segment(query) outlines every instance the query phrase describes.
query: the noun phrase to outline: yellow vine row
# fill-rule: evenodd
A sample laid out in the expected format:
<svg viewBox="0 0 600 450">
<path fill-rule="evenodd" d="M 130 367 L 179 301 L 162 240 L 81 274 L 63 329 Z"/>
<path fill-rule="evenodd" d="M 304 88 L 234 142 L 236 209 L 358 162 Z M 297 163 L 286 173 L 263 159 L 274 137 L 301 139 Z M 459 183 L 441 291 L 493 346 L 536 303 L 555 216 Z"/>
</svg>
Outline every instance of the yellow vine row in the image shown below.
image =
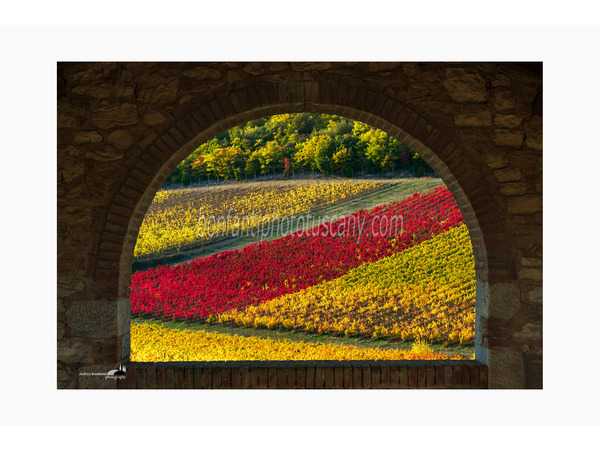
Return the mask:
<svg viewBox="0 0 600 450">
<path fill-rule="evenodd" d="M 277 340 L 207 332 L 200 330 L 183 330 L 170 328 L 155 324 L 144 323 L 139 324 L 133 323 L 131 327 L 131 361 L 142 362 L 186 361 L 241 361 L 260 360 L 264 361 L 285 360 L 358 360 L 449 359 L 447 355 L 431 352 L 424 353 L 407 350 L 364 348 L 346 345 L 300 342 L 282 339 Z M 450 359 L 464 359 L 459 355 Z"/>
<path fill-rule="evenodd" d="M 475 301 L 475 275 L 472 248 L 466 225 L 461 225 L 407 250 L 375 262 L 357 267 L 339 278 L 241 310 L 231 310 L 211 319 L 223 323 L 233 323 L 247 327 L 268 328 L 286 328 L 307 332 L 328 333 L 377 338 L 430 341 L 465 344 L 474 340 Z"/>
</svg>

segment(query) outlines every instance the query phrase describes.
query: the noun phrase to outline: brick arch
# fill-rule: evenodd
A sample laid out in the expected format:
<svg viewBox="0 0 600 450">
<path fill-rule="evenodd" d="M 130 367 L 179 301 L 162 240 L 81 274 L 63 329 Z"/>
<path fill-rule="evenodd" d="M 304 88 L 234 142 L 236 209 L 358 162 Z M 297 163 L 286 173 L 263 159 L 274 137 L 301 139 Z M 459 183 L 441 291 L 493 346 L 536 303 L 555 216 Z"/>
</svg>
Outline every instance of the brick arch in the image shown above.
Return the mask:
<svg viewBox="0 0 600 450">
<path fill-rule="evenodd" d="M 490 364 L 490 384 L 497 387 L 539 387 L 541 366 L 537 324 L 541 324 L 541 307 L 532 304 L 537 283 L 536 263 L 541 246 L 541 225 L 539 248 L 524 243 L 531 235 L 537 243 L 537 226 L 526 224 L 523 212 L 536 211 L 541 179 L 541 119 L 532 113 L 535 98 L 541 90 L 541 80 L 506 65 L 482 64 L 441 64 L 357 63 L 192 64 L 182 63 L 132 65 L 87 65 L 81 77 L 74 80 L 64 122 L 66 147 L 74 129 L 88 127 L 90 152 L 109 141 L 110 151 L 122 135 L 134 135 L 141 118 L 150 125 L 114 168 L 114 172 L 105 172 L 110 181 L 102 195 L 101 206 L 95 209 L 91 230 L 92 237 L 85 266 L 88 299 L 95 306 L 83 308 L 83 312 L 118 300 L 119 333 L 99 342 L 102 361 L 119 361 L 118 346 L 127 349 L 128 286 L 130 282 L 131 260 L 140 224 L 152 198 L 176 165 L 202 143 L 234 126 L 267 115 L 305 111 L 335 114 L 368 123 L 403 141 L 422 156 L 443 179 L 457 201 L 468 226 L 476 259 L 477 291 L 476 353 L 479 361 Z M 92 110 L 85 117 L 73 92 L 97 98 L 126 91 L 121 79 L 137 81 L 126 105 L 114 106 L 101 99 L 98 114 Z M 94 70 L 108 80 L 104 85 L 88 74 Z M 521 180 L 521 174 L 539 175 L 539 182 Z M 68 76 L 58 94 L 68 97 Z M 155 126 L 149 113 L 163 118 Z M 94 141 L 95 134 L 105 138 L 101 145 Z M 143 89 L 151 81 L 155 90 Z M 73 333 L 67 322 L 66 337 Z M 521 198 L 509 197 L 523 190 Z M 76 330 L 78 318 L 72 314 Z M 510 152 L 519 146 L 519 154 Z"/>
<path fill-rule="evenodd" d="M 129 297 L 131 263 L 136 240 L 144 215 L 156 193 L 177 165 L 203 143 L 234 126 L 269 115 L 293 112 L 320 112 L 340 115 L 375 126 L 407 144 L 421 155 L 424 159 L 440 176 L 454 196 L 466 221 L 473 247 L 477 279 L 485 283 L 488 279 L 488 258 L 484 233 L 480 226 L 480 221 L 494 225 L 501 221 L 498 212 L 487 207 L 492 200 L 486 191 L 485 186 L 473 164 L 465 157 L 460 145 L 439 128 L 433 125 L 434 119 L 427 120 L 413 108 L 397 103 L 383 110 L 384 100 L 377 98 L 377 94 L 364 88 L 360 93 L 366 98 L 374 97 L 376 107 L 369 111 L 357 110 L 348 100 L 343 106 L 318 103 L 304 104 L 297 102 L 285 103 L 279 102 L 266 106 L 258 96 L 241 111 L 236 111 L 234 105 L 220 103 L 220 110 L 210 103 L 193 102 L 187 113 L 180 118 L 147 148 L 147 152 L 163 156 L 149 163 L 143 154 L 134 162 L 126 177 L 137 184 L 132 185 L 139 197 L 128 224 L 119 263 L 119 281 L 117 298 Z M 506 246 L 500 246 L 490 255 L 492 263 L 501 264 L 509 259 Z M 122 209 L 120 202 L 112 201 L 106 216 L 110 216 Z M 488 303 L 487 292 L 478 291 L 478 307 Z M 105 259 L 101 254 L 98 261 L 107 265 L 116 263 L 113 255 Z M 238 93 L 241 98 L 251 98 L 252 87 Z M 139 170 L 139 166 L 148 166 L 148 172 L 154 171 L 154 176 L 149 172 L 144 178 Z M 304 83 L 299 83 L 294 92 L 301 92 Z M 213 121 L 205 124 L 200 121 L 207 116 Z M 477 207 L 471 206 L 474 200 Z"/>
</svg>

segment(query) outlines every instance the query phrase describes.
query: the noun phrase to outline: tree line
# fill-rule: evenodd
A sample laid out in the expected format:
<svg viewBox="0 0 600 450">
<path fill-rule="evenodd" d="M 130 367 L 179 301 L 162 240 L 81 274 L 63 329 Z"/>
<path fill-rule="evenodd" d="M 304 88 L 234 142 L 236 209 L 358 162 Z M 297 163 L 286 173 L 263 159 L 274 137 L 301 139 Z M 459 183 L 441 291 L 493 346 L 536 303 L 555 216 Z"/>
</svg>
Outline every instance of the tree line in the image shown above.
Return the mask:
<svg viewBox="0 0 600 450">
<path fill-rule="evenodd" d="M 200 146 L 187 158 L 180 163 L 167 180 L 167 184 L 176 183 L 189 184 L 192 179 L 202 180 L 218 178 L 236 180 L 267 174 L 312 171 L 343 176 L 401 170 L 420 176 L 434 173 L 421 157 L 401 142 L 382 131 L 363 123 L 339 116 L 325 114 L 295 113 L 269 116 L 232 128 Z"/>
</svg>

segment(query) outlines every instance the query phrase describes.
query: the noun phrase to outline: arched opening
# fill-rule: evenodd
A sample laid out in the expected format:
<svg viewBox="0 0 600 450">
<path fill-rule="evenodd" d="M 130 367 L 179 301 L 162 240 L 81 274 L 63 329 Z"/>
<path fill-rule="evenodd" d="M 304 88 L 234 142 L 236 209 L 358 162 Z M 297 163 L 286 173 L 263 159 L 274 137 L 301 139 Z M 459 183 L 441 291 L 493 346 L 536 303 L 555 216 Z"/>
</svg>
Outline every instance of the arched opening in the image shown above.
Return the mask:
<svg viewBox="0 0 600 450">
<path fill-rule="evenodd" d="M 429 166 L 435 170 L 446 184 L 458 203 L 468 228 L 473 248 L 477 278 L 476 299 L 476 330 L 475 357 L 478 362 L 487 363 L 487 351 L 481 344 L 481 319 L 488 312 L 484 309 L 488 302 L 488 293 L 485 287 L 487 276 L 487 255 L 480 228 L 470 203 L 463 189 L 442 160 L 436 153 L 402 129 L 398 128 L 378 117 L 374 117 L 363 112 L 333 105 L 320 105 L 305 111 L 313 113 L 345 114 L 345 117 L 363 122 L 386 131 L 392 136 L 404 142 L 410 142 L 413 148 L 418 148 L 419 153 Z M 131 262 L 139 228 L 146 211 L 159 188 L 165 182 L 166 178 L 178 164 L 202 144 L 215 136 L 204 132 L 200 132 L 190 140 L 173 152 L 172 156 L 162 165 L 143 194 L 135 209 L 128 227 L 126 245 L 121 256 L 120 277 L 120 296 L 126 297 L 129 285 L 127 274 L 131 273 Z M 227 126 L 234 126 L 263 117 L 265 109 L 252 110 L 228 118 L 227 125 L 215 126 L 215 133 Z M 284 106 L 270 108 L 268 112 L 289 113 L 289 109 Z M 427 123 L 420 127 L 430 127 L 432 134 L 435 130 Z"/>
<path fill-rule="evenodd" d="M 406 147 L 373 127 L 338 116 L 304 114 L 271 116 L 228 131 L 199 148 L 168 178 L 176 187 L 159 191 L 137 239 L 135 273 L 132 283 L 132 312 L 138 314 L 132 326 L 132 361 L 156 361 L 158 347 L 168 361 L 174 353 L 181 360 L 208 359 L 211 352 L 204 353 L 179 340 L 181 333 L 168 332 L 191 352 L 187 354 L 157 337 L 165 331 L 146 319 L 199 320 L 204 324 L 201 329 L 227 342 L 219 351 L 230 351 L 225 359 L 255 359 L 253 354 L 240 358 L 222 333 L 269 336 L 275 339 L 303 339 L 311 343 L 317 331 L 321 341 L 335 342 L 331 334 L 364 347 L 375 347 L 373 340 L 385 339 L 388 347 L 410 351 L 410 345 L 419 339 L 452 345 L 429 350 L 429 345 L 414 346 L 419 353 L 396 355 L 394 359 L 442 357 L 437 352 L 470 359 L 474 351 L 460 345 L 472 344 L 475 284 L 470 242 L 464 226 L 457 230 L 453 241 L 445 234 L 433 242 L 429 240 L 463 223 L 451 197 L 442 189 L 438 194 L 428 191 L 442 184 L 440 180 L 415 178 L 398 182 L 389 170 L 397 163 L 421 176 L 423 161 Z M 356 169 L 356 179 L 346 165 L 348 178 L 332 177 L 338 149 L 354 159 L 346 162 Z M 326 216 L 327 228 L 303 241 L 284 236 L 301 224 L 305 233 Z M 330 289 L 344 289 L 345 302 L 317 308 L 316 298 L 332 300 Z M 250 239 L 250 205 L 253 223 L 260 224 L 253 212 L 269 211 L 264 218 L 277 229 L 262 226 Z M 386 290 L 377 295 L 373 290 L 384 278 L 389 286 L 403 286 L 412 299 Z M 194 187 L 184 187 L 190 179 L 201 175 L 192 168 L 201 167 L 208 175 Z M 291 167 L 311 163 L 313 169 L 294 178 Z M 183 255 L 163 240 L 166 234 L 185 248 Z M 191 233 L 201 223 L 210 233 L 199 238 Z M 214 178 L 219 175 L 238 179 L 221 186 Z M 254 160 L 265 155 L 257 182 Z M 443 258 L 465 259 L 465 264 L 442 264 Z M 399 258 L 397 253 L 410 248 L 416 256 Z M 199 344 L 208 337 L 203 333 L 190 333 Z M 248 240 L 265 243 L 258 254 Z M 407 197 L 420 191 L 429 192 L 421 199 Z M 186 261 L 195 267 L 165 266 Z M 250 181 L 240 174 L 243 167 L 250 171 Z M 361 265 L 359 281 L 350 273 Z M 341 232 L 327 233 L 336 221 Z M 333 206 L 340 223 L 326 211 Z M 280 233 L 280 219 L 285 222 L 288 232 Z M 427 274 L 426 265 L 441 278 L 434 278 Z M 297 127 L 304 127 L 311 136 L 298 133 Z M 241 250 L 238 255 L 223 252 L 233 248 Z M 199 329 L 185 322 L 176 327 Z M 383 314 L 383 308 L 393 309 L 398 313 Z M 345 347 L 329 348 L 340 355 Z M 290 168 L 283 174 L 286 154 Z M 381 207 L 392 208 L 382 218 Z M 443 248 L 444 256 L 429 256 Z M 343 219 L 337 206 L 344 202 Z M 357 311 L 369 309 L 369 318 Z M 365 306 L 365 291 L 372 297 Z M 399 201 L 405 200 L 401 218 Z M 215 202 L 229 205 L 223 211 Z M 430 246 L 428 251 L 420 250 L 420 244 Z M 270 180 L 277 168 L 278 180 Z M 280 329 L 276 335 L 265 330 Z M 375 165 L 383 167 L 373 175 Z M 277 242 L 263 242 L 281 236 Z M 371 219 L 377 231 L 372 234 Z M 272 359 L 281 359 L 274 353 L 270 353 Z M 369 172 L 361 172 L 366 163 Z"/>
</svg>

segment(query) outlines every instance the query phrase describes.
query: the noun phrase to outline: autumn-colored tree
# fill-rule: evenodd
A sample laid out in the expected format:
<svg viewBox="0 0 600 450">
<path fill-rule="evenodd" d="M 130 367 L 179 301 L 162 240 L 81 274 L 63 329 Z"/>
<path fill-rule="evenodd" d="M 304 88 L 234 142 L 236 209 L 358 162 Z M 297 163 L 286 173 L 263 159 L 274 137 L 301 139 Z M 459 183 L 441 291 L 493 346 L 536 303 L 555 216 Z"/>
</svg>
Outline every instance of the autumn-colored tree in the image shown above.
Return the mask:
<svg viewBox="0 0 600 450">
<path fill-rule="evenodd" d="M 332 165 L 336 171 L 343 171 L 345 174 L 350 167 L 351 160 L 351 155 L 347 148 L 344 147 L 335 152 L 332 157 Z"/>
<path fill-rule="evenodd" d="M 266 174 L 277 170 L 281 170 L 281 168 L 284 156 L 283 155 L 283 151 L 281 147 L 277 142 L 273 141 L 269 141 L 266 145 L 258 150 L 258 157 L 260 164 L 262 174 Z"/>
<path fill-rule="evenodd" d="M 339 116 L 324 114 L 301 113 L 274 115 L 251 121 L 222 133 L 202 145 L 180 164 L 170 176 L 168 181 L 178 183 L 191 178 L 203 178 L 209 175 L 239 179 L 243 171 L 248 175 L 272 173 L 282 168 L 285 158 L 289 158 L 292 169 L 306 169 L 328 173 L 345 171 L 346 175 L 351 175 L 353 170 L 372 170 L 391 169 L 402 167 L 419 174 L 431 170 L 419 156 L 399 141 L 381 131 L 366 124 Z"/>
<path fill-rule="evenodd" d="M 318 170 L 324 173 L 330 173 L 332 168 L 332 157 L 335 150 L 335 145 L 334 140 L 328 135 L 325 134 L 321 135 L 315 135 L 304 143 L 296 154 L 296 163 L 298 168 L 304 168 L 309 167 L 313 170 Z"/>
<path fill-rule="evenodd" d="M 395 169 L 401 163 L 402 153 L 406 148 L 401 142 L 391 137 L 386 133 L 378 129 L 370 127 L 368 125 L 356 122 L 354 127 L 354 131 L 365 145 L 364 154 L 367 160 L 371 162 L 374 167 L 381 168 Z"/>
<path fill-rule="evenodd" d="M 245 165 L 245 156 L 242 150 L 236 147 L 226 147 L 217 151 L 211 155 L 207 155 L 204 159 L 208 170 L 218 176 L 227 179 L 233 178 L 239 180 L 243 172 Z"/>
</svg>

